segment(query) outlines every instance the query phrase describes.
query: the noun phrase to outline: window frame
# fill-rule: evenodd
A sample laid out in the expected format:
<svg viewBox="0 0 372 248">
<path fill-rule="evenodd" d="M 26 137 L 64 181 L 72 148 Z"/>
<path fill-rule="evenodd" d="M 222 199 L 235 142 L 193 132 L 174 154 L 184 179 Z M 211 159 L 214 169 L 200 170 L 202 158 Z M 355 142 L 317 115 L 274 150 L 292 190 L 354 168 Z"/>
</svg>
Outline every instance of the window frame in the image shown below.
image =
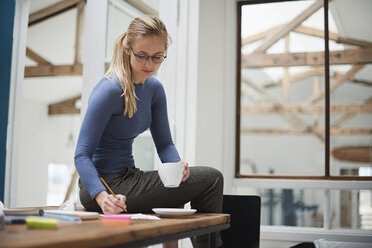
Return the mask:
<svg viewBox="0 0 372 248">
<path fill-rule="evenodd" d="M 307 176 L 295 175 L 269 175 L 265 174 L 259 175 L 244 175 L 240 174 L 240 142 L 241 120 L 240 116 L 241 108 L 241 24 L 242 6 L 246 5 L 266 3 L 271 3 L 295 1 L 298 0 L 281 0 L 277 1 L 271 0 L 264 0 L 262 1 L 256 0 L 237 1 L 237 21 L 236 56 L 237 60 L 236 73 L 236 100 L 235 147 L 235 171 L 234 176 L 235 178 L 270 179 L 304 180 L 339 181 L 372 181 L 372 176 L 336 176 L 330 174 L 330 76 L 329 70 L 330 66 L 329 61 L 329 41 L 328 18 L 328 6 L 329 0 L 323 0 L 324 20 L 324 41 L 325 47 L 324 51 L 325 59 L 324 67 L 325 71 L 325 158 L 324 175 Z"/>
</svg>

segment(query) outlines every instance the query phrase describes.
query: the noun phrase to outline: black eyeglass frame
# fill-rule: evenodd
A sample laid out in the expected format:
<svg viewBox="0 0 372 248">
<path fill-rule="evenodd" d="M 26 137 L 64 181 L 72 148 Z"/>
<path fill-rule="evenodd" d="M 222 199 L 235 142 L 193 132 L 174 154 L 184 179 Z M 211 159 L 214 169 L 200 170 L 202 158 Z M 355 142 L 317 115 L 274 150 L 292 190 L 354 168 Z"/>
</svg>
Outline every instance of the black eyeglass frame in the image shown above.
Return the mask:
<svg viewBox="0 0 372 248">
<path fill-rule="evenodd" d="M 143 54 L 136 54 L 131 46 L 130 48 L 132 52 L 136 58 L 137 62 L 143 63 L 147 62 L 151 57 L 151 61 L 155 64 L 159 64 L 163 62 L 167 57 L 167 55 L 156 55 L 150 56 Z M 161 61 L 156 61 L 157 58 L 161 59 Z"/>
</svg>

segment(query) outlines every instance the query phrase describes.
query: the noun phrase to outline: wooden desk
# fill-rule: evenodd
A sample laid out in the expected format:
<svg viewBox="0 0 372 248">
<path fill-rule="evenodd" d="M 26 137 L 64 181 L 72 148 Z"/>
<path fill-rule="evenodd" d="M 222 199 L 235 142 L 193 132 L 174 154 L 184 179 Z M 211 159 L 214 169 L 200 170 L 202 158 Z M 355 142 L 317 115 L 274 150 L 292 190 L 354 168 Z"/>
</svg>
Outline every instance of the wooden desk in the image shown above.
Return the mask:
<svg viewBox="0 0 372 248">
<path fill-rule="evenodd" d="M 79 247 L 124 247 L 122 248 L 139 247 L 204 234 L 210 234 L 210 243 L 211 247 L 216 247 L 215 240 L 217 230 L 218 231 L 229 228 L 230 215 L 226 214 L 195 214 L 186 218 L 163 218 L 160 220 L 132 220 L 131 226 L 103 226 L 101 220 L 90 220 L 84 221 L 80 224 L 72 223 L 62 223 L 56 230 L 36 229 L 29 229 L 24 225 L 6 225 L 4 229 L 0 231 L 0 247 L 20 247 L 24 248 L 31 247 L 66 247 L 70 248 Z"/>
</svg>

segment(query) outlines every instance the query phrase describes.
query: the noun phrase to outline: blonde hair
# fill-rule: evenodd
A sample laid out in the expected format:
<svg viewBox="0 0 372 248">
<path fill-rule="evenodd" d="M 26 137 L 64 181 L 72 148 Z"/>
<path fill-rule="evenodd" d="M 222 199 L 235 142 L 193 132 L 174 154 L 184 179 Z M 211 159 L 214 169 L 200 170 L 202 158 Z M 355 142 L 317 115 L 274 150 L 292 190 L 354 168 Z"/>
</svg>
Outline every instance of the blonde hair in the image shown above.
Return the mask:
<svg viewBox="0 0 372 248">
<path fill-rule="evenodd" d="M 130 24 L 126 32 L 124 32 L 119 36 L 115 42 L 114 50 L 112 60 L 108 69 L 105 75 L 108 79 L 113 73 L 117 77 L 123 90 L 123 95 L 125 106 L 124 115 L 128 114 L 128 118 L 132 118 L 137 109 L 136 100 L 135 89 L 132 76 L 132 70 L 130 60 L 131 55 L 126 53 L 137 39 L 149 35 L 155 35 L 163 38 L 165 45 L 165 50 L 167 50 L 170 40 L 168 33 L 164 24 L 157 16 L 144 16 L 135 18 Z"/>
</svg>

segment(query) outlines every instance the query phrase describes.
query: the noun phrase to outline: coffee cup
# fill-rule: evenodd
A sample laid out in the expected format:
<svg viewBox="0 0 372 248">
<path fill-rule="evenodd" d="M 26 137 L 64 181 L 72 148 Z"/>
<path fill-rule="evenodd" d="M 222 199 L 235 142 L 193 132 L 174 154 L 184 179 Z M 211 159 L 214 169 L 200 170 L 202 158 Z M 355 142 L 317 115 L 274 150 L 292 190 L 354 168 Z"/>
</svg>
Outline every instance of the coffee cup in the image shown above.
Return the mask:
<svg viewBox="0 0 372 248">
<path fill-rule="evenodd" d="M 165 187 L 174 188 L 174 187 L 178 187 L 183 177 L 184 166 L 181 162 L 178 162 L 174 163 L 164 163 L 159 165 L 158 172 L 159 176 Z"/>
</svg>

